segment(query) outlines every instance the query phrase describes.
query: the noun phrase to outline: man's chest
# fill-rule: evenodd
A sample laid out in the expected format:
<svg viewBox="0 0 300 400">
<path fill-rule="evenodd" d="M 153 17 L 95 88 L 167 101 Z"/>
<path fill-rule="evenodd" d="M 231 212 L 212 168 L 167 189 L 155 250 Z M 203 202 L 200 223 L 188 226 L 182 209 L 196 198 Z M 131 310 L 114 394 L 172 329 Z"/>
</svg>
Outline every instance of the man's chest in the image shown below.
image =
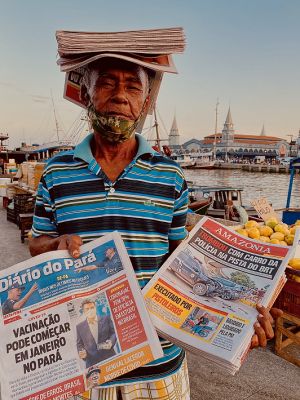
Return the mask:
<svg viewBox="0 0 300 400">
<path fill-rule="evenodd" d="M 166 230 L 166 224 L 169 225 L 172 219 L 175 199 L 174 189 L 172 186 L 159 183 L 148 182 L 144 179 L 135 179 L 130 175 L 124 179 L 119 179 L 114 183 L 95 177 L 82 181 L 60 184 L 53 187 L 52 194 L 54 200 L 54 204 L 56 223 L 61 234 L 66 233 L 79 233 L 92 231 L 133 230 Z"/>
</svg>

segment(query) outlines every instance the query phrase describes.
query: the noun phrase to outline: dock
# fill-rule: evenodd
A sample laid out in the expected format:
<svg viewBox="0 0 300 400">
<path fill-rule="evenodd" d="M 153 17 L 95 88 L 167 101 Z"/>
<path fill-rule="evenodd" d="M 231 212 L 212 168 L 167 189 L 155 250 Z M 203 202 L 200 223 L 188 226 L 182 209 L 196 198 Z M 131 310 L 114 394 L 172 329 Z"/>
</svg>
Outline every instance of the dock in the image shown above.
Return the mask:
<svg viewBox="0 0 300 400">
<path fill-rule="evenodd" d="M 279 173 L 288 174 L 290 173 L 289 166 L 283 165 L 278 165 L 256 164 L 249 164 L 229 163 L 216 163 L 215 167 L 213 168 L 218 169 L 239 169 L 245 171 L 253 172 L 272 173 Z"/>
</svg>

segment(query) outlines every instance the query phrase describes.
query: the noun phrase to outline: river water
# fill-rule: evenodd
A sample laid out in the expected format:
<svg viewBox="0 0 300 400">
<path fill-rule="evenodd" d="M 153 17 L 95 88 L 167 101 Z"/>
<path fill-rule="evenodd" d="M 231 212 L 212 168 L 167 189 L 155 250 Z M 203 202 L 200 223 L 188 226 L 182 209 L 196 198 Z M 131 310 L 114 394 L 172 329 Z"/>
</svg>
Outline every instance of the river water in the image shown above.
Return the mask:
<svg viewBox="0 0 300 400">
<path fill-rule="evenodd" d="M 285 207 L 288 190 L 290 175 L 288 174 L 271 173 L 251 172 L 239 170 L 226 170 L 219 169 L 211 170 L 199 169 L 195 170 L 187 169 L 184 172 L 187 180 L 192 181 L 197 184 L 203 186 L 231 186 L 243 188 L 242 197 L 243 205 L 250 205 L 250 201 L 255 198 L 266 197 L 273 206 L 276 209 Z M 295 174 L 290 207 L 300 207 L 300 176 Z"/>
</svg>

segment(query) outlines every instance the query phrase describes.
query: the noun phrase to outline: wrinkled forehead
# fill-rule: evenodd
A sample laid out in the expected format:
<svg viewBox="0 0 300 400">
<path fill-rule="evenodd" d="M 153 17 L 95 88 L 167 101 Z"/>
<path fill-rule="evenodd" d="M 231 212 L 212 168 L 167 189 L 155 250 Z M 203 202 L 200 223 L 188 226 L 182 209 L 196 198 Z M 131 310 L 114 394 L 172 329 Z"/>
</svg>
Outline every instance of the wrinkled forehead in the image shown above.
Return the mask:
<svg viewBox="0 0 300 400">
<path fill-rule="evenodd" d="M 89 76 L 90 79 L 100 77 L 98 76 L 113 75 L 122 72 L 127 74 L 131 76 L 132 78 L 137 80 L 144 84 L 148 84 L 148 73 L 145 68 L 139 65 L 133 63 L 118 59 L 109 58 L 105 58 L 97 61 L 88 65 L 86 72 Z"/>
</svg>

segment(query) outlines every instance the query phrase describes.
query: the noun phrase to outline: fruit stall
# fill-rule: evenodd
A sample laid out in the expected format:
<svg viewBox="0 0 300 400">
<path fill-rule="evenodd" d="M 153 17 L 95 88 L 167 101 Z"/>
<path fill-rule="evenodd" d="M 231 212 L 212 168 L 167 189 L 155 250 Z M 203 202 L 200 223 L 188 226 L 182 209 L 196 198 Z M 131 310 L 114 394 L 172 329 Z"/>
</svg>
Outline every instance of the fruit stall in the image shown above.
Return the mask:
<svg viewBox="0 0 300 400">
<path fill-rule="evenodd" d="M 283 310 L 284 312 L 283 316 L 277 319 L 276 323 L 275 338 L 275 351 L 277 355 L 300 367 L 300 235 L 296 233 L 296 229 L 300 230 L 300 220 L 297 220 L 290 226 L 282 222 L 278 222 L 274 217 L 262 223 L 254 221 L 248 221 L 244 226 L 234 229 L 240 234 L 258 241 L 265 242 L 287 246 L 293 246 L 292 257 L 289 261 L 286 271 L 287 280 L 276 301 L 275 306 Z"/>
</svg>

